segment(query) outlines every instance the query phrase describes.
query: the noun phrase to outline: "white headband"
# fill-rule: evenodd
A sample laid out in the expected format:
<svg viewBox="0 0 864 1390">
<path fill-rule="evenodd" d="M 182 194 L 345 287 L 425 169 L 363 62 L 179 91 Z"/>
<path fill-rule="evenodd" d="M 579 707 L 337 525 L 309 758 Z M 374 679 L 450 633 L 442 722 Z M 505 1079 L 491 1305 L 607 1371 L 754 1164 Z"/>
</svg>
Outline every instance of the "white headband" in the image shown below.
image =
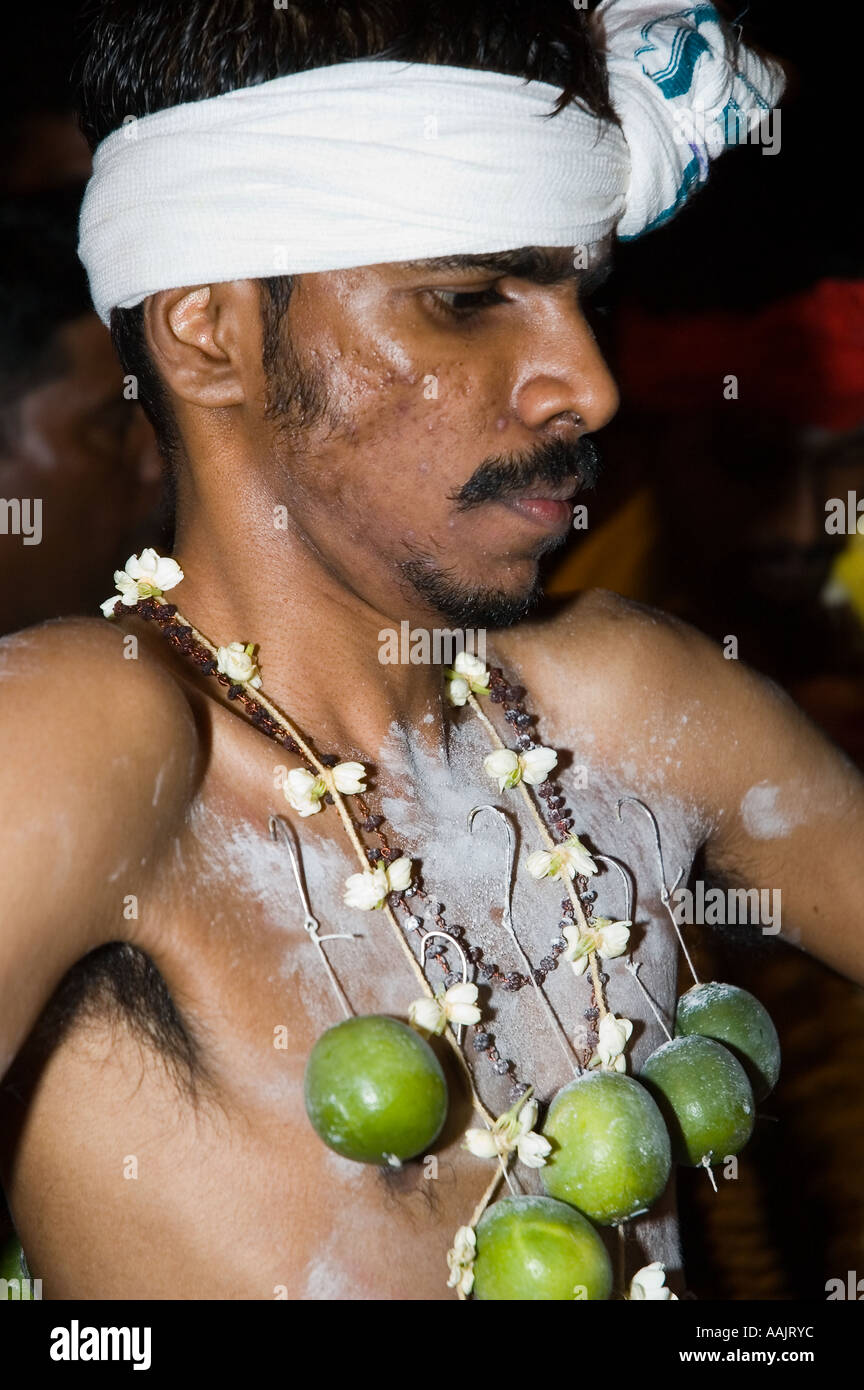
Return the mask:
<svg viewBox="0 0 864 1390">
<path fill-rule="evenodd" d="M 494 252 L 526 246 L 590 246 L 611 235 L 632 238 L 665 220 L 707 176 L 708 163 L 727 143 L 723 117 L 732 107 L 759 115 L 773 106 L 784 88 L 781 68 L 741 49 L 734 67 L 729 60 L 727 33 L 709 3 L 673 13 L 670 0 L 604 0 L 592 18 L 605 45 L 611 97 L 624 131 L 572 105 L 549 117 L 560 91 L 549 84 L 482 70 L 385 60 L 360 60 L 309 70 L 131 120 L 100 143 L 81 210 L 79 250 L 97 312 L 106 324 L 113 306 L 131 307 L 156 291 L 190 285 L 327 270 L 451 254 Z"/>
</svg>

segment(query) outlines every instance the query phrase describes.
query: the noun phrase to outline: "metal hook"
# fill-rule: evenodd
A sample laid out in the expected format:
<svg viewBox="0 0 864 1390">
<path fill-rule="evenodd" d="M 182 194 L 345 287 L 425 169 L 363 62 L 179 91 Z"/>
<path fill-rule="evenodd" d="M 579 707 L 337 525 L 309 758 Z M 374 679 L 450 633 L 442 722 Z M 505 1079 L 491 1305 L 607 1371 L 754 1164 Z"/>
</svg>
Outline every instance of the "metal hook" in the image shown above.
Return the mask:
<svg viewBox="0 0 864 1390">
<path fill-rule="evenodd" d="M 617 870 L 624 884 L 626 897 L 624 918 L 632 923 L 632 917 L 634 894 L 633 876 L 628 867 L 623 864 L 617 859 L 611 856 L 594 853 L 593 858 L 602 862 L 613 865 Z"/>
<path fill-rule="evenodd" d="M 668 1041 L 672 1041 L 672 1036 L 666 1023 L 650 995 L 638 976 L 638 971 L 641 965 L 641 962 L 636 963 L 628 960 L 625 964 L 625 968 L 630 972 L 649 1005 L 656 1019 L 665 1033 Z"/>
<path fill-rule="evenodd" d="M 511 900 L 513 872 L 515 853 L 515 835 L 509 819 L 503 811 L 490 804 L 483 804 L 473 808 L 468 814 L 469 829 L 473 834 L 473 819 L 478 812 L 486 810 L 492 812 L 504 826 L 507 834 L 507 857 L 504 902 L 502 924 L 514 943 L 527 970 L 528 977 L 535 990 L 574 1076 L 583 1074 L 568 1037 L 536 977 L 534 968 L 517 935 L 512 920 Z"/>
<path fill-rule="evenodd" d="M 288 825 L 282 817 L 271 815 L 269 819 L 269 828 L 271 839 L 277 843 L 281 841 L 288 852 L 298 893 L 304 912 L 304 927 L 309 937 L 315 945 L 329 980 L 346 1017 L 353 1017 L 353 1011 L 345 993 L 335 974 L 321 944 L 324 941 L 336 939 L 352 939 L 363 934 L 357 933 L 336 933 L 319 935 L 319 923 L 312 912 L 302 875 L 299 861 Z"/>
<path fill-rule="evenodd" d="M 670 894 L 679 884 L 684 873 L 684 866 L 680 868 L 671 889 L 667 886 L 665 866 L 663 858 L 662 845 L 658 823 L 654 814 L 647 805 L 636 797 L 626 796 L 619 799 L 616 805 L 616 812 L 619 822 L 622 820 L 621 813 L 621 806 L 626 803 L 630 803 L 639 807 L 648 817 L 653 827 L 656 851 L 660 870 L 661 890 L 661 901 L 667 906 Z"/>
<path fill-rule="evenodd" d="M 636 797 L 626 796 L 619 799 L 615 806 L 619 823 L 622 819 L 621 814 L 622 805 L 629 802 L 639 807 L 648 817 L 651 822 L 654 832 L 656 850 L 660 871 L 661 889 L 660 898 L 669 916 L 688 966 L 696 983 L 700 982 L 673 911 L 670 905 L 671 895 L 678 887 L 685 873 L 685 866 L 681 866 L 671 887 L 667 886 L 659 827 L 655 816 L 648 806 Z"/>
<path fill-rule="evenodd" d="M 501 809 L 487 803 L 476 806 L 469 811 L 467 819 L 469 830 L 473 835 L 473 819 L 479 812 L 488 811 L 495 815 L 504 827 L 507 838 L 507 857 L 504 884 L 502 924 L 512 935 L 514 931 L 512 919 L 512 893 L 513 869 L 515 858 L 515 834 L 510 820 Z"/>
<path fill-rule="evenodd" d="M 336 933 L 319 935 L 319 923 L 312 913 L 295 848 L 289 833 L 289 828 L 282 817 L 271 816 L 269 820 L 270 835 L 274 842 L 282 841 L 288 851 L 297 888 L 304 911 L 304 929 L 318 941 L 338 939 L 353 939 L 362 933 Z"/>
</svg>

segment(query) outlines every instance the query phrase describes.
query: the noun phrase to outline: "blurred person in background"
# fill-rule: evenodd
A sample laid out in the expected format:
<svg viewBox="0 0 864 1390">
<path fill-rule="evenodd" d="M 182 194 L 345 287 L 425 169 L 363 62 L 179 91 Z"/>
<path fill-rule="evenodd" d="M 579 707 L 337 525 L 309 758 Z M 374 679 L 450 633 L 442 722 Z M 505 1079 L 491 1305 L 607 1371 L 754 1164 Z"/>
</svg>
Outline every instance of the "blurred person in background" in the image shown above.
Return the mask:
<svg viewBox="0 0 864 1390">
<path fill-rule="evenodd" d="M 825 279 L 750 313 L 723 311 L 686 318 L 661 318 L 636 312 L 623 315 L 619 344 L 622 376 L 631 384 L 630 401 L 649 423 L 658 466 L 652 489 L 660 500 L 652 601 L 688 619 L 723 642 L 727 634 L 738 636 L 740 656 L 780 682 L 860 765 L 864 765 L 864 620 L 855 577 L 861 563 L 855 519 L 846 518 L 849 494 L 864 501 L 864 280 Z M 736 402 L 723 401 L 723 381 L 730 371 L 738 375 L 740 395 Z M 843 507 L 842 528 L 835 523 L 838 504 Z"/>
<path fill-rule="evenodd" d="M 105 574 L 123 563 L 143 535 L 153 535 L 152 514 L 159 501 L 161 469 L 151 433 L 114 352 L 109 335 L 92 308 L 85 275 L 75 252 L 81 187 L 72 185 L 4 200 L 0 205 L 0 634 L 62 615 L 97 613 Z"/>
</svg>

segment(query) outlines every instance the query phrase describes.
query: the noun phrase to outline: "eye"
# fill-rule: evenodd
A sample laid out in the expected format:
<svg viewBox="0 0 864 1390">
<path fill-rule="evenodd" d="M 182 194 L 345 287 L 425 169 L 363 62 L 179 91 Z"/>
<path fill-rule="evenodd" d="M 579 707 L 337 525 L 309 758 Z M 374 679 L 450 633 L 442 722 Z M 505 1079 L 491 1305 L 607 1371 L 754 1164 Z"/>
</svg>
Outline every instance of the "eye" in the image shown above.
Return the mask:
<svg viewBox="0 0 864 1390">
<path fill-rule="evenodd" d="M 481 291 L 465 292 L 461 291 L 432 290 L 428 291 L 437 309 L 450 317 L 464 319 L 470 317 L 488 307 L 507 302 L 505 297 L 499 294 L 494 288 L 490 287 Z"/>
</svg>

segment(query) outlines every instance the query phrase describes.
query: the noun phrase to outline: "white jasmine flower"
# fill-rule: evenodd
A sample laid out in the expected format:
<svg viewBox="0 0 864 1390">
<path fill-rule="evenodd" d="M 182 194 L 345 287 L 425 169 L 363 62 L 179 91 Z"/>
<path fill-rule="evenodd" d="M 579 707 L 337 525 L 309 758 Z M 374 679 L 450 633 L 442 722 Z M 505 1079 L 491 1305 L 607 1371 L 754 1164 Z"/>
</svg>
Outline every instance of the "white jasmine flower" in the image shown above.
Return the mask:
<svg viewBox="0 0 864 1390">
<path fill-rule="evenodd" d="M 515 752 L 507 749 L 499 749 L 486 756 L 483 763 L 484 771 L 491 777 L 497 781 L 499 792 L 515 785 L 520 779 L 519 759 Z"/>
<path fill-rule="evenodd" d="M 293 769 L 286 776 L 284 786 L 286 798 L 294 810 L 304 817 L 322 810 L 321 800 L 328 791 L 329 778 L 319 777 L 305 769 Z M 338 791 L 347 794 L 365 791 L 365 770 L 362 764 L 355 762 L 336 764 L 332 771 L 332 781 Z M 225 672 L 234 678 L 234 672 Z"/>
<path fill-rule="evenodd" d="M 390 891 L 400 892 L 409 886 L 411 879 L 412 860 L 406 856 L 402 856 L 390 864 L 386 871 Z"/>
<path fill-rule="evenodd" d="M 476 1234 L 471 1226 L 462 1226 L 456 1232 L 453 1245 L 447 1255 L 447 1261 L 450 1272 L 446 1287 L 456 1288 L 458 1292 L 466 1296 L 470 1294 L 473 1287 L 474 1279 L 473 1265 L 476 1252 Z"/>
<path fill-rule="evenodd" d="M 462 706 L 467 702 L 469 693 L 480 695 L 489 695 L 489 671 L 485 664 L 472 654 L 462 651 L 457 653 L 453 663 L 453 667 L 444 671 L 447 682 L 447 696 L 451 704 Z"/>
<path fill-rule="evenodd" d="M 466 1132 L 463 1147 L 475 1156 L 482 1158 L 497 1158 L 502 1149 L 499 1140 L 499 1136 L 492 1130 L 469 1128 Z"/>
<path fill-rule="evenodd" d="M 567 949 L 562 953 L 562 958 L 570 962 L 574 973 L 579 976 L 586 970 L 590 953 L 595 950 L 599 956 L 610 959 L 622 955 L 627 947 L 629 939 L 629 929 L 633 924 L 629 921 L 614 922 L 606 918 L 593 918 L 589 930 L 580 935 L 578 926 L 574 923 L 567 925 L 563 930 L 563 934 L 568 943 Z"/>
<path fill-rule="evenodd" d="M 551 1144 L 546 1138 L 535 1132 L 531 1131 L 519 1137 L 517 1141 L 517 1151 L 519 1159 L 528 1167 L 535 1168 L 545 1166 L 546 1157 L 551 1150 Z"/>
<path fill-rule="evenodd" d="M 629 1300 L 678 1301 L 677 1296 L 665 1286 L 665 1265 L 659 1261 L 655 1261 L 639 1270 L 631 1281 L 629 1293 Z"/>
<path fill-rule="evenodd" d="M 558 761 L 558 755 L 554 750 L 544 747 L 536 747 L 521 754 L 519 759 L 523 780 L 530 785 L 539 785 L 547 779 L 549 773 L 556 765 Z"/>
<path fill-rule="evenodd" d="M 515 786 L 521 779 L 531 785 L 537 785 L 546 780 L 548 773 L 557 762 L 557 753 L 550 749 L 539 747 L 520 754 L 508 749 L 499 749 L 488 755 L 484 760 L 484 769 L 489 776 L 497 780 L 499 791 Z"/>
<path fill-rule="evenodd" d="M 546 1156 L 551 1150 L 550 1142 L 534 1130 L 538 1115 L 538 1106 L 535 1099 L 530 1099 L 530 1090 L 523 1099 L 516 1122 L 515 1140 L 518 1157 L 526 1166 L 538 1168 L 545 1165 Z"/>
<path fill-rule="evenodd" d="M 545 1166 L 546 1157 L 551 1150 L 551 1143 L 541 1135 L 534 1132 L 533 1127 L 537 1120 L 538 1108 L 535 1100 L 530 1099 L 530 1089 L 526 1096 L 519 1099 L 510 1110 L 497 1119 L 490 1130 L 470 1129 L 466 1131 L 463 1147 L 476 1156 L 484 1158 L 505 1159 L 515 1150 L 520 1160 L 528 1166 L 534 1168 Z"/>
<path fill-rule="evenodd" d="M 588 876 L 598 873 L 596 864 L 577 836 L 571 835 L 552 851 L 536 851 L 529 855 L 526 864 L 528 871 L 534 878 L 539 879 L 548 876 L 553 879 L 563 879 L 565 875 L 572 879 L 578 874 Z"/>
<path fill-rule="evenodd" d="M 351 875 L 346 879 L 343 900 L 347 906 L 365 910 L 378 909 L 382 906 L 390 890 L 385 869 L 381 866 Z"/>
<path fill-rule="evenodd" d="M 143 550 L 140 556 L 130 555 L 125 567 L 125 574 L 143 589 L 147 589 L 150 593 L 141 596 L 153 596 L 172 588 L 183 579 L 184 575 L 178 563 L 172 558 L 159 556 L 153 548 Z"/>
<path fill-rule="evenodd" d="M 446 1022 L 446 1015 L 440 999 L 424 997 L 413 1001 L 409 1006 L 408 1013 L 409 1023 L 419 1031 L 429 1034 L 439 1034 L 443 1032 Z"/>
<path fill-rule="evenodd" d="M 626 1060 L 623 1054 L 624 1049 L 633 1031 L 633 1023 L 629 1019 L 616 1017 L 608 1012 L 601 1020 L 598 1029 L 598 1045 L 588 1064 L 590 1068 L 601 1065 L 605 1068 L 619 1072 L 626 1072 Z"/>
<path fill-rule="evenodd" d="M 337 764 L 332 770 L 333 779 L 336 789 L 343 794 L 353 794 L 362 793 L 366 791 L 365 782 L 366 771 L 363 764 L 355 761 L 350 761 Z"/>
<path fill-rule="evenodd" d="M 475 1005 L 478 995 L 477 986 L 471 983 L 453 985 L 435 998 L 426 997 L 413 1001 L 409 1008 L 409 1022 L 420 1030 L 433 1034 L 441 1034 L 448 1022 L 465 1025 L 479 1023 L 482 1011 Z"/>
<path fill-rule="evenodd" d="M 134 606 L 140 599 L 161 596 L 164 591 L 172 588 L 184 578 L 181 568 L 172 558 L 159 556 L 153 548 L 143 550 L 140 556 L 133 555 L 127 560 L 125 569 L 114 572 L 114 582 L 119 592 L 101 604 L 103 615 L 112 617 L 114 607 L 119 597 L 126 606 Z"/>
<path fill-rule="evenodd" d="M 261 688 L 262 682 L 257 664 L 254 658 L 254 644 L 246 644 L 236 641 L 217 649 L 217 669 L 236 683 L 249 684 L 256 688 Z"/>
<path fill-rule="evenodd" d="M 470 691 L 470 687 L 467 681 L 461 677 L 454 677 L 448 680 L 446 690 L 447 698 L 452 705 L 460 707 L 465 705 Z"/>
<path fill-rule="evenodd" d="M 454 660 L 454 669 L 456 674 L 468 680 L 472 688 L 479 687 L 488 687 L 489 681 L 489 672 L 486 664 L 473 654 L 463 650 L 457 653 Z"/>
<path fill-rule="evenodd" d="M 467 982 L 457 984 L 447 989 L 443 997 L 444 1007 L 448 1020 L 458 1024 L 469 1025 L 480 1023 L 481 1012 L 476 1003 L 478 995 L 478 989 L 475 984 Z"/>
<path fill-rule="evenodd" d="M 412 861 L 406 856 L 401 856 L 388 867 L 380 860 L 375 868 L 351 875 L 346 879 L 343 900 L 347 906 L 353 907 L 363 910 L 370 910 L 382 908 L 389 893 L 402 891 L 410 884 Z"/>
<path fill-rule="evenodd" d="M 290 770 L 285 777 L 283 788 L 286 798 L 293 809 L 303 818 L 322 810 L 321 800 L 327 789 L 325 782 L 303 768 Z"/>
</svg>

